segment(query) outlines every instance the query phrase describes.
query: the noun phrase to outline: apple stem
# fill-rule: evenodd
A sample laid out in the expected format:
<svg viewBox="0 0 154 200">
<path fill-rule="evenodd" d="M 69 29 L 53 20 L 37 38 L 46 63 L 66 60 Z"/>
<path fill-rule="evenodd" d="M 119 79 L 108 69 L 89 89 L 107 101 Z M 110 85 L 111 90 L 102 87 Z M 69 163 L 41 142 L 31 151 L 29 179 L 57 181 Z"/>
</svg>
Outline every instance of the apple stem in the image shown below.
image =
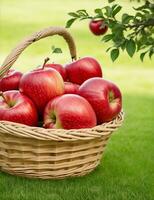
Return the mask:
<svg viewBox="0 0 154 200">
<path fill-rule="evenodd" d="M 48 56 L 47 59 L 46 57 L 42 66 L 42 69 L 44 69 L 45 65 L 50 59 Z"/>
<path fill-rule="evenodd" d="M 0 91 L 0 96 L 5 100 L 3 101 L 7 102 L 5 97 L 2 91 Z"/>
</svg>

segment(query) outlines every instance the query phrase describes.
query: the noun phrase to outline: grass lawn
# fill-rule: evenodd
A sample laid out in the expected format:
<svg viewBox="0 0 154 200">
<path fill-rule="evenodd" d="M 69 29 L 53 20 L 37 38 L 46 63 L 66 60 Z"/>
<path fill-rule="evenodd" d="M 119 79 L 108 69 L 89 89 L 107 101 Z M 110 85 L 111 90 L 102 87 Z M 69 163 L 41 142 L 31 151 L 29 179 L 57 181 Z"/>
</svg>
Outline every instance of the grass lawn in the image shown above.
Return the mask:
<svg viewBox="0 0 154 200">
<path fill-rule="evenodd" d="M 4 173 L 0 171 L 0 200 L 87 200 L 152 200 L 154 196 L 153 184 L 154 182 L 154 108 L 154 62 L 146 59 L 144 63 L 141 63 L 138 55 L 131 59 L 125 54 L 121 54 L 119 60 L 114 63 L 112 63 L 108 54 L 104 51 L 108 45 L 100 42 L 100 38 L 94 36 L 88 31 L 87 22 L 81 22 L 75 24 L 70 30 L 76 40 L 78 52 L 78 57 L 89 55 L 95 57 L 100 61 L 105 77 L 117 83 L 121 89 L 123 94 L 123 106 L 125 113 L 125 121 L 122 127 L 118 130 L 116 134 L 113 134 L 109 142 L 100 165 L 94 172 L 84 177 L 56 181 L 50 180 L 34 180 L 12 176 Z M 68 18 L 66 14 L 70 11 L 82 8 L 87 8 L 90 12 L 96 7 L 102 6 L 102 0 L 80 0 L 76 1 L 70 0 L 58 1 L 26 0 L 2 0 L 0 7 L 0 42 L 1 46 L 0 63 L 2 62 L 12 48 L 21 40 L 28 35 L 45 27 L 58 25 L 63 26 Z M 66 45 L 63 40 L 59 36 L 43 40 L 33 45 L 27 49 L 15 64 L 14 67 L 23 71 L 23 72 L 33 68 L 40 64 L 46 56 L 50 56 L 53 61 L 64 63 L 70 62 L 69 54 Z M 61 47 L 64 53 L 61 55 L 51 55 L 51 45 Z M 130 7 L 135 4 L 126 0 L 122 2 L 125 12 L 131 11 Z"/>
</svg>

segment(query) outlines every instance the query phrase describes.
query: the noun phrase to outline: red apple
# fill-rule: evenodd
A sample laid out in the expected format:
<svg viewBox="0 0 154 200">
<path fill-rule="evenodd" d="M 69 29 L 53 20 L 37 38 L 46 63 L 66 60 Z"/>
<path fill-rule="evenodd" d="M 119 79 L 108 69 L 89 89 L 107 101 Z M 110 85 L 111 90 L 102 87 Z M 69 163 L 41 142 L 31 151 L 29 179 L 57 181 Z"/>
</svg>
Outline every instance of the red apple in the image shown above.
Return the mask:
<svg viewBox="0 0 154 200">
<path fill-rule="evenodd" d="M 91 31 L 94 35 L 102 35 L 106 33 L 108 29 L 108 26 L 105 24 L 104 20 L 91 20 L 89 24 L 89 27 Z"/>
<path fill-rule="evenodd" d="M 19 83 L 22 76 L 22 73 L 13 69 L 9 70 L 7 74 L 2 78 L 0 80 L 0 91 L 4 91 L 3 92 L 5 91 L 12 90 L 17 90 L 19 87 Z"/>
<path fill-rule="evenodd" d="M 60 95 L 64 94 L 64 84 L 63 80 L 61 76 L 56 70 L 49 68 L 44 68 L 44 67 L 46 60 L 45 61 L 43 67 L 39 69 L 35 70 L 34 70 L 23 75 L 20 81 L 19 89 L 20 91 L 21 92 L 31 98 L 37 107 L 38 110 L 40 114 L 42 114 L 47 103 L 53 98 Z"/>
<path fill-rule="evenodd" d="M 45 68 L 52 68 L 58 71 L 62 77 L 65 82 L 67 80 L 67 76 L 65 68 L 60 64 L 56 64 L 52 63 L 53 64 L 47 64 L 46 63 Z"/>
<path fill-rule="evenodd" d="M 91 78 L 83 83 L 80 87 L 79 90 L 79 94 L 83 97 L 87 99 L 92 106 L 96 114 L 97 118 L 97 123 L 100 124 L 104 122 L 107 122 L 111 120 L 116 117 L 121 110 L 122 106 L 122 98 L 121 93 L 118 87 L 113 83 L 107 80 L 105 80 L 101 78 Z"/>
<path fill-rule="evenodd" d="M 19 91 L 15 90 L 10 90 L 12 91 L 7 91 L 3 93 L 1 93 L 0 102 L 0 120 L 9 121 L 10 121 L 27 125 L 32 126 L 37 126 L 38 120 L 37 111 L 35 106 L 33 102 L 26 96 L 20 93 Z"/>
<path fill-rule="evenodd" d="M 77 94 L 78 93 L 79 87 L 80 85 L 69 82 L 64 82 L 65 95 L 66 94 Z"/>
<path fill-rule="evenodd" d="M 91 57 L 85 57 L 66 65 L 66 70 L 68 77 L 69 81 L 80 85 L 81 84 L 88 79 L 94 77 L 102 77 L 102 72 L 101 67 L 97 60 Z"/>
<path fill-rule="evenodd" d="M 47 105 L 45 109 L 44 116 L 44 127 L 49 128 L 56 128 L 71 129 L 90 128 L 95 126 L 96 124 L 96 116 L 94 111 L 88 101 L 82 97 L 78 95 L 72 94 L 65 94 L 50 101 Z"/>
</svg>

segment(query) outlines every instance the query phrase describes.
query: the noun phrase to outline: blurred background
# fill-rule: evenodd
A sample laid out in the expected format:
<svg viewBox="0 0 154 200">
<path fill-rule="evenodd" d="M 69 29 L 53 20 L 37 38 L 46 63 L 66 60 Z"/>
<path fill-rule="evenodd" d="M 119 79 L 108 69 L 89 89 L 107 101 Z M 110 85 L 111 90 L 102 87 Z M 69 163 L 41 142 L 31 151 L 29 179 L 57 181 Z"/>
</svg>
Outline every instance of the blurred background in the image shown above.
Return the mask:
<svg viewBox="0 0 154 200">
<path fill-rule="evenodd" d="M 152 199 L 152 193 L 150 188 L 152 187 L 152 170 L 154 165 L 153 154 L 153 146 L 152 142 L 154 138 L 154 62 L 146 57 L 143 63 L 140 61 L 138 53 L 131 59 L 125 53 L 121 54 L 118 60 L 113 63 L 110 58 L 110 55 L 105 51 L 109 44 L 101 42 L 101 38 L 91 34 L 88 28 L 89 21 L 81 21 L 74 24 L 69 30 L 76 42 L 78 57 L 89 56 L 95 57 L 101 63 L 104 77 L 113 81 L 121 88 L 123 95 L 123 108 L 125 112 L 125 122 L 122 128 L 119 129 L 118 134 L 113 135 L 106 150 L 103 161 L 98 169 L 90 178 L 96 178 L 91 180 L 96 180 L 95 185 L 99 187 L 94 191 L 84 190 L 84 187 L 90 188 L 90 183 L 81 179 L 83 188 L 81 192 L 77 182 L 78 192 L 82 194 L 86 191 L 95 192 L 102 196 L 110 194 L 105 192 L 105 189 L 109 188 L 109 192 L 113 190 L 114 194 L 118 194 L 117 199 L 126 199 L 121 197 L 127 197 L 128 191 L 133 193 L 139 196 L 128 196 L 137 199 Z M 54 1 L 48 0 L 0 0 L 0 62 L 1 64 L 10 51 L 24 38 L 41 29 L 51 26 L 65 26 L 67 20 L 69 19 L 68 12 L 80 9 L 87 9 L 91 14 L 95 8 L 105 6 L 108 1 L 96 0 L 58 0 Z M 63 39 L 58 36 L 54 36 L 37 42 L 32 45 L 25 50 L 13 67 L 24 72 L 28 70 L 33 69 L 38 65 L 43 63 L 45 57 L 49 56 L 52 62 L 64 64 L 71 62 L 71 60 L 67 46 Z M 132 7 L 137 5 L 137 2 L 126 0 L 116 1 L 123 6 L 122 11 L 126 13 L 133 13 Z M 52 45 L 62 48 L 63 54 L 51 54 L 51 49 Z M 73 194 L 73 184 L 67 193 Z M 65 200 L 65 193 L 63 194 L 63 190 L 64 183 L 60 186 Z M 15 184 L 20 186 L 20 181 L 14 183 L 11 187 Z M 115 190 L 111 189 L 110 186 L 116 186 Z M 105 187 L 100 187 L 100 184 L 105 184 Z M 2 178 L 0 182 L 6 183 Z M 4 176 L 7 180 L 9 183 L 9 178 Z M 124 185 L 123 191 L 120 189 Z"/>
<path fill-rule="evenodd" d="M 0 0 L 0 62 L 1 64 L 10 51 L 22 40 L 33 33 L 49 26 L 65 26 L 67 20 L 69 19 L 68 12 L 83 8 L 87 9 L 91 14 L 96 7 L 101 7 L 107 4 L 107 1 L 97 0 L 78 0 L 80 1 L 66 0 L 63 1 L 59 0 L 55 1 L 45 0 L 46 1 L 38 0 Z M 91 34 L 88 28 L 89 20 L 86 21 L 76 22 L 69 30 L 75 40 L 77 48 L 78 57 L 89 56 L 95 57 L 101 63 L 105 78 L 113 79 L 117 82 L 122 83 L 122 88 L 127 92 L 131 92 L 139 93 L 141 88 L 137 88 L 137 85 L 144 86 L 146 91 L 153 78 L 153 71 L 152 67 L 154 64 L 147 57 L 144 63 L 140 62 L 139 55 L 136 55 L 132 58 L 125 54 L 121 54 L 118 60 L 113 63 L 110 58 L 110 54 L 105 51 L 109 45 L 105 43 L 101 42 L 101 37 L 98 37 Z M 63 64 L 71 62 L 69 52 L 66 44 L 64 40 L 58 36 L 48 38 L 44 39 L 28 47 L 16 62 L 13 67 L 22 71 L 26 71 L 34 68 L 40 64 L 42 64 L 45 57 L 49 56 L 51 58 L 51 62 L 55 62 Z M 126 0 L 117 2 L 123 6 L 123 12 L 133 12 L 132 6 L 136 7 L 137 3 Z M 51 49 L 52 45 L 62 48 L 63 54 L 51 54 Z M 129 82 L 129 88 L 126 84 L 127 79 Z"/>
</svg>

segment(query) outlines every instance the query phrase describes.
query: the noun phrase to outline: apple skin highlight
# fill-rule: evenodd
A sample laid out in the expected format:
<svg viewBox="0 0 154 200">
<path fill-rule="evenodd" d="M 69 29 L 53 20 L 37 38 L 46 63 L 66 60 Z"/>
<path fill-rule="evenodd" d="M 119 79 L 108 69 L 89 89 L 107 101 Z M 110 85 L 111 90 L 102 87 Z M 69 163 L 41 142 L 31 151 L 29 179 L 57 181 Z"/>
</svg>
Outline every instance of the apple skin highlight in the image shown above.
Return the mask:
<svg viewBox="0 0 154 200">
<path fill-rule="evenodd" d="M 80 85 L 85 81 L 90 78 L 95 77 L 101 77 L 103 76 L 101 66 L 96 59 L 95 59 L 91 57 L 84 57 L 65 66 L 68 78 L 69 81 L 73 83 L 79 84 Z"/>
<path fill-rule="evenodd" d="M 38 124 L 38 117 L 37 110 L 33 102 L 26 96 L 22 94 L 19 91 L 15 90 L 11 90 L 13 91 L 7 91 L 2 93 L 4 94 L 1 94 L 0 101 L 0 120 L 2 120 L 14 122 L 23 124 L 31 126 L 37 126 Z"/>
<path fill-rule="evenodd" d="M 58 128 L 69 129 L 73 129 L 90 128 L 96 126 L 96 116 L 94 111 L 88 101 L 82 97 L 78 95 L 72 94 L 66 94 L 64 95 L 56 98 L 50 101 L 47 105 L 45 109 L 44 116 L 44 127 L 47 128 Z"/>
<path fill-rule="evenodd" d="M 18 90 L 19 86 L 20 80 L 23 74 L 20 72 L 13 69 L 10 69 L 6 75 L 2 78 L 0 80 L 0 91 L 5 92 L 3 91 L 14 90 Z"/>
<path fill-rule="evenodd" d="M 44 109 L 47 103 L 53 98 L 60 95 L 64 94 L 64 84 L 63 80 L 61 76 L 56 70 L 47 68 L 43 68 L 45 69 L 40 69 L 29 72 L 23 75 L 22 79 L 21 77 L 19 88 L 20 92 L 21 92 L 31 98 L 37 107 L 38 111 L 40 115 L 43 114 Z"/>
<path fill-rule="evenodd" d="M 115 84 L 110 81 L 100 78 L 91 78 L 83 83 L 80 87 L 79 90 L 79 94 L 83 97 L 88 100 L 88 101 L 92 106 L 96 114 L 97 118 L 97 124 L 102 124 L 102 123 L 110 121 L 115 118 L 122 108 L 122 98 L 121 93 L 119 89 Z"/>
</svg>

